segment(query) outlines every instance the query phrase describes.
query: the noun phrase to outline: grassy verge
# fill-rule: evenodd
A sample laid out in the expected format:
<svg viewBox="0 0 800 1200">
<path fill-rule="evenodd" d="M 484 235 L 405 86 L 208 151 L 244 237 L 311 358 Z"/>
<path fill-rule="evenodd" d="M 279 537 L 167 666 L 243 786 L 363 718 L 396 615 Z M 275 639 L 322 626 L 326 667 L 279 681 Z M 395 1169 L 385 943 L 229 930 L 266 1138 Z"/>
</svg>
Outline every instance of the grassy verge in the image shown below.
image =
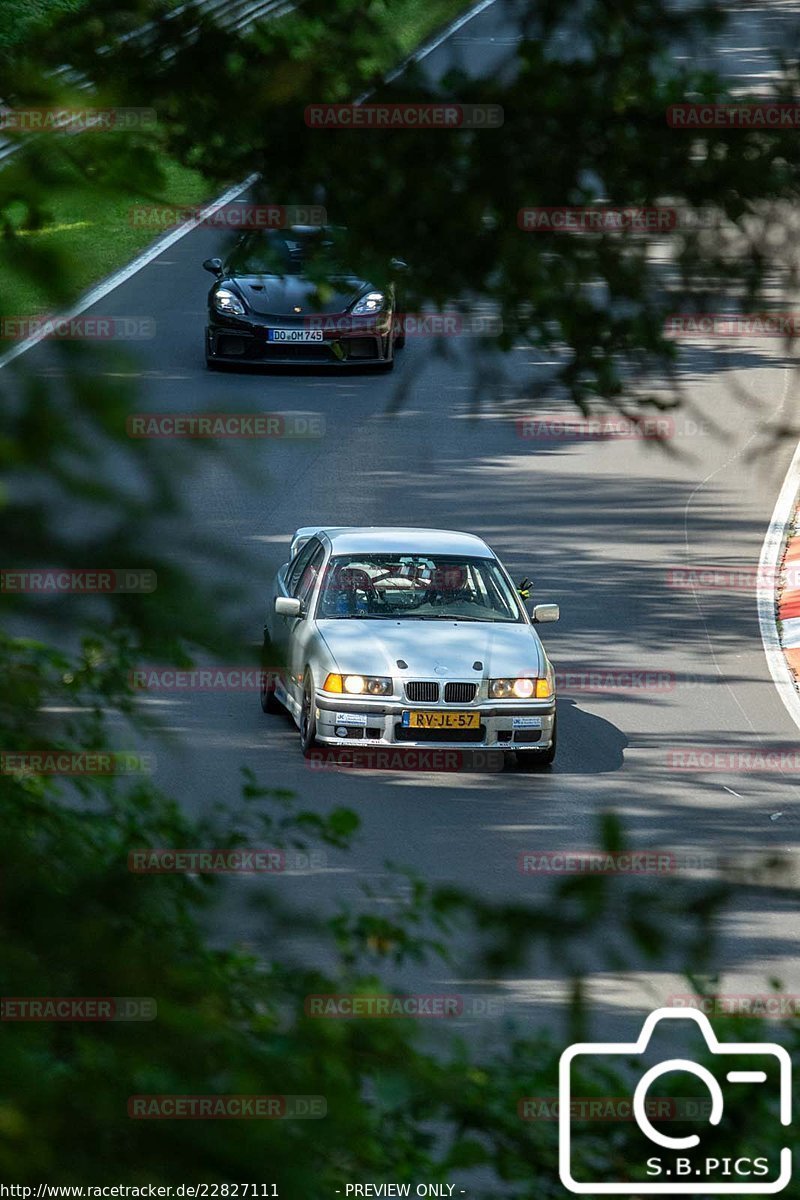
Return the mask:
<svg viewBox="0 0 800 1200">
<path fill-rule="evenodd" d="M 131 218 L 131 208 L 138 204 L 152 204 L 152 198 L 130 193 L 93 192 L 84 185 L 54 191 L 50 206 L 50 221 L 40 229 L 18 235 L 44 250 L 55 250 L 69 260 L 73 296 L 77 297 L 100 280 L 128 262 L 164 231 L 147 228 L 135 228 Z M 162 198 L 165 205 L 200 205 L 209 198 L 209 191 L 216 191 L 203 176 L 166 158 L 161 164 L 165 181 Z M 22 316 L 45 313 L 52 303 L 52 295 L 47 280 L 38 283 L 29 274 L 5 269 L 4 273 L 9 292 L 14 294 L 14 312 Z"/>
<path fill-rule="evenodd" d="M 0 0 L 0 48 L 9 49 L 20 45 L 35 33 L 36 28 L 51 21 L 64 14 L 74 13 L 86 6 L 87 0 Z"/>
</svg>

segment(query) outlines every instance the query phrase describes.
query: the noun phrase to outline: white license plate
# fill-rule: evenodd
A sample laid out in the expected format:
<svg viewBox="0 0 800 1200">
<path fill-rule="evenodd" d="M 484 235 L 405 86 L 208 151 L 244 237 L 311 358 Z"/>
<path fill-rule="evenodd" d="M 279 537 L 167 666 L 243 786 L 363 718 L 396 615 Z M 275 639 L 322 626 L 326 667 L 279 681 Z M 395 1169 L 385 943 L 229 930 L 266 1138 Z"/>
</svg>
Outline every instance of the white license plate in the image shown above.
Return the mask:
<svg viewBox="0 0 800 1200">
<path fill-rule="evenodd" d="M 542 729 L 542 718 L 535 716 L 517 716 L 512 718 L 512 728 L 517 729 Z"/>
<path fill-rule="evenodd" d="M 319 329 L 289 329 L 273 328 L 268 331 L 268 341 L 282 343 L 317 343 L 323 341 L 323 331 Z"/>
</svg>

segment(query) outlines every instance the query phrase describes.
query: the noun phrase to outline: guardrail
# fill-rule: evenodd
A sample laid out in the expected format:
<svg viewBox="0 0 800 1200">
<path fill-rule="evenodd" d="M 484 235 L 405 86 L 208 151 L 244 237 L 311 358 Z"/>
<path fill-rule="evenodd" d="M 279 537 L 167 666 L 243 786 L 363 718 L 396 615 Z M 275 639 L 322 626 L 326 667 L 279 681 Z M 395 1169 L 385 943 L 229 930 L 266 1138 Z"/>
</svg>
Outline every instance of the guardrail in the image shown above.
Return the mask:
<svg viewBox="0 0 800 1200">
<path fill-rule="evenodd" d="M 278 17 L 292 10 L 297 5 L 289 0 L 203 0 L 195 6 L 203 11 L 204 16 L 212 18 L 220 28 L 240 32 L 264 19 Z M 82 78 L 69 66 L 63 65 L 54 73 L 62 75 L 82 90 L 90 91 L 92 87 L 91 81 Z M 156 26 L 150 22 L 140 28 L 122 35 L 117 41 L 122 42 L 144 38 Z M 15 153 L 19 147 L 18 142 L 0 138 L 0 163 Z M 164 16 L 165 21 L 172 19 L 191 8 L 190 4 L 181 4 Z M 107 54 L 112 50 L 111 46 L 99 47 L 98 54 Z M 189 32 L 194 32 L 196 25 Z"/>
</svg>

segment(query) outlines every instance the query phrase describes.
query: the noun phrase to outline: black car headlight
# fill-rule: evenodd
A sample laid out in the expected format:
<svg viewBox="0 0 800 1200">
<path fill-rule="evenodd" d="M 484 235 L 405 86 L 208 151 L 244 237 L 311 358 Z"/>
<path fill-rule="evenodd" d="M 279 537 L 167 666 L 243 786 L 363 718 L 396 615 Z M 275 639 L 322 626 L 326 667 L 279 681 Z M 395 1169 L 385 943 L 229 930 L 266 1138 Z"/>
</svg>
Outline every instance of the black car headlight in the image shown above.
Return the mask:
<svg viewBox="0 0 800 1200">
<path fill-rule="evenodd" d="M 214 306 L 219 312 L 234 315 L 244 315 L 245 311 L 243 303 L 235 293 L 229 289 L 225 288 L 219 288 L 214 294 Z"/>
<path fill-rule="evenodd" d="M 371 291 L 360 298 L 351 311 L 355 315 L 375 315 L 381 312 L 385 306 L 386 300 L 385 294 L 379 291 Z"/>
</svg>

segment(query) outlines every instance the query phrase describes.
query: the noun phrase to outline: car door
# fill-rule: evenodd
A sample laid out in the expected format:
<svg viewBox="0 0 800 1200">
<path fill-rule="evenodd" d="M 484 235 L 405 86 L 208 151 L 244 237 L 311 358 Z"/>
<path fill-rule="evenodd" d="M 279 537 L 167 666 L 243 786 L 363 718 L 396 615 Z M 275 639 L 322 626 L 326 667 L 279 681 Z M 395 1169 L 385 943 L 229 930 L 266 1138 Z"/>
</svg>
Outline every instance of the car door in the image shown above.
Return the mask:
<svg viewBox="0 0 800 1200">
<path fill-rule="evenodd" d="M 290 639 L 295 620 L 275 613 L 274 603 L 276 598 L 293 596 L 304 569 L 321 545 L 318 538 L 313 537 L 302 545 L 292 560 L 280 569 L 275 579 L 270 604 L 267 623 L 270 639 L 276 650 L 276 655 L 285 666 L 289 668 Z M 294 698 L 291 680 L 287 680 L 287 689 Z"/>
<path fill-rule="evenodd" d="M 318 538 L 313 538 L 304 545 L 286 571 L 283 594 L 299 599 L 303 606 L 303 614 L 298 618 L 276 616 L 276 623 L 283 625 L 284 659 L 287 665 L 287 689 L 293 701 L 299 704 L 302 695 L 303 673 L 306 661 L 307 646 L 314 629 L 311 602 L 325 557 L 325 548 Z"/>
</svg>

